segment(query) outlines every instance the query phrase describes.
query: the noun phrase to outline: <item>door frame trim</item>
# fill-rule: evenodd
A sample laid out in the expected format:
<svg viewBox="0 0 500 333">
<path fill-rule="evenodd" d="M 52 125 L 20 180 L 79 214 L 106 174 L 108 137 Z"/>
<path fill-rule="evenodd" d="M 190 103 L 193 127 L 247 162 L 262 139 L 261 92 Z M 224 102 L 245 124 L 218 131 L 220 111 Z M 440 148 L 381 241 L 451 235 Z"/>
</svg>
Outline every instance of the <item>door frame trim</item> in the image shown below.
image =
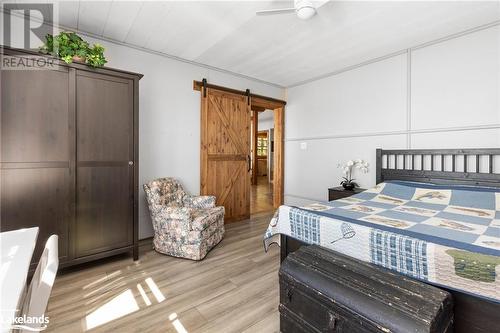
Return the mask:
<svg viewBox="0 0 500 333">
<path fill-rule="evenodd" d="M 252 172 L 251 185 L 256 185 L 257 183 L 257 176 L 256 172 L 257 168 L 257 146 L 258 126 L 258 122 L 259 112 L 255 110 L 252 110 L 252 127 L 251 135 L 252 153 L 251 151 L 252 157 Z"/>
<path fill-rule="evenodd" d="M 253 102 L 252 106 L 264 107 L 268 109 L 274 109 L 286 105 L 286 101 L 266 96 L 252 93 L 248 94 L 248 91 L 239 90 L 222 86 L 206 83 L 202 81 L 198 81 L 194 80 L 193 83 L 193 90 L 201 92 L 204 87 L 223 91 L 246 96 L 250 96 L 251 99 L 255 99 L 255 105 Z"/>
</svg>

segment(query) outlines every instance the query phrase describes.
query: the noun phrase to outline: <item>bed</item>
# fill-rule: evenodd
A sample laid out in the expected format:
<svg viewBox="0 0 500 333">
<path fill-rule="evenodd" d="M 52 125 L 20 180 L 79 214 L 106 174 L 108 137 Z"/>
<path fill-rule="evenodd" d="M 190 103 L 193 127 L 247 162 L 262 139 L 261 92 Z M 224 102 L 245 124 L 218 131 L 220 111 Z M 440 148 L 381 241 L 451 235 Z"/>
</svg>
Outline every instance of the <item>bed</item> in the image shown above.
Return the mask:
<svg viewBox="0 0 500 333">
<path fill-rule="evenodd" d="M 275 242 L 281 244 L 281 260 L 304 244 L 316 244 L 389 269 L 447 290 L 453 294 L 455 305 L 455 332 L 500 332 L 500 181 L 500 174 L 496 172 L 495 164 L 500 156 L 500 149 L 420 150 L 377 150 L 376 177 L 377 186 L 359 194 L 335 201 L 311 204 L 303 207 L 281 206 L 266 232 L 264 243 L 266 247 Z"/>
</svg>

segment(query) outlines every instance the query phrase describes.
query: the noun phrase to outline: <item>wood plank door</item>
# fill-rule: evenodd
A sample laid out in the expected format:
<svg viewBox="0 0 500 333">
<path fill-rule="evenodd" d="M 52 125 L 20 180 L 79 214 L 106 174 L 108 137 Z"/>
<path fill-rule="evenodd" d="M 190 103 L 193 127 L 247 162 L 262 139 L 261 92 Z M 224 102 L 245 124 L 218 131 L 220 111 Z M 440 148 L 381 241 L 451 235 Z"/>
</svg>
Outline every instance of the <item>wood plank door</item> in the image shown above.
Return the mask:
<svg viewBox="0 0 500 333">
<path fill-rule="evenodd" d="M 250 218 L 250 118 L 250 112 L 249 97 L 242 95 L 205 87 L 206 91 L 202 92 L 201 111 L 201 194 L 206 195 L 215 195 L 217 199 L 217 205 L 225 206 L 225 223 Z"/>
<path fill-rule="evenodd" d="M 134 162 L 133 80 L 83 71 L 78 71 L 76 77 L 77 153 L 76 201 L 77 206 L 76 223 L 74 236 L 75 252 L 77 258 L 133 245 L 133 240 Z"/>
</svg>

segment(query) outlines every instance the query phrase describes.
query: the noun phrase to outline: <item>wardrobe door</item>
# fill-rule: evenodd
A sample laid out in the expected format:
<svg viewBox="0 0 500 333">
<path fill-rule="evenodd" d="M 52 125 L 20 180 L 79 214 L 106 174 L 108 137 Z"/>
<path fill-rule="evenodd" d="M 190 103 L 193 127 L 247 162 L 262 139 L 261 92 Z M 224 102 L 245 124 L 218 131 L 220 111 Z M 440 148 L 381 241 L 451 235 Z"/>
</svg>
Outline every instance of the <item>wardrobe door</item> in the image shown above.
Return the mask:
<svg viewBox="0 0 500 333">
<path fill-rule="evenodd" d="M 71 88 L 68 69 L 62 67 L 58 70 L 7 70 L 1 72 L 0 161 L 1 170 L 0 181 L 0 231 L 6 231 L 30 227 L 39 227 L 39 232 L 32 260 L 33 264 L 38 262 L 46 241 L 51 234 L 59 235 L 59 252 L 61 263 L 68 258 L 68 228 L 72 215 L 74 169 L 72 171 L 73 153 L 73 126 L 74 120 L 70 100 Z"/>
<path fill-rule="evenodd" d="M 133 245 L 133 176 L 134 172 L 133 157 L 133 80 L 83 71 L 77 71 L 76 80 L 76 107 L 77 131 L 76 138 L 77 160 L 76 197 L 77 209 L 74 240 L 76 258 Z"/>
</svg>

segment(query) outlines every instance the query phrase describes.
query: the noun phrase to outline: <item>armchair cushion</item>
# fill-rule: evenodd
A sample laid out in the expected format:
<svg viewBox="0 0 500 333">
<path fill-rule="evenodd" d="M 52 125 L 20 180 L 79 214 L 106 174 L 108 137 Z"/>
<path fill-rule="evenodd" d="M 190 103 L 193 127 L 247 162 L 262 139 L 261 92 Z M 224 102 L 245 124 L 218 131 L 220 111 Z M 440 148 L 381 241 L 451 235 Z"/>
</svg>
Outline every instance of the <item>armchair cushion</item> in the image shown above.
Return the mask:
<svg viewBox="0 0 500 333">
<path fill-rule="evenodd" d="M 223 219 L 224 213 L 224 207 L 215 207 L 209 215 L 199 210 L 194 210 L 193 213 L 194 219 L 189 222 L 181 220 L 169 220 L 167 224 L 162 224 L 158 230 L 163 241 L 172 242 L 178 242 L 192 244 L 200 243 L 201 240 L 207 236 L 213 234 L 218 229 L 224 229 L 224 223 Z"/>
<path fill-rule="evenodd" d="M 185 221 L 187 226 L 192 217 L 193 208 L 185 207 L 166 206 L 162 206 L 156 210 L 154 218 L 157 222 L 161 224 L 166 223 L 170 220 L 176 220 Z"/>
</svg>

